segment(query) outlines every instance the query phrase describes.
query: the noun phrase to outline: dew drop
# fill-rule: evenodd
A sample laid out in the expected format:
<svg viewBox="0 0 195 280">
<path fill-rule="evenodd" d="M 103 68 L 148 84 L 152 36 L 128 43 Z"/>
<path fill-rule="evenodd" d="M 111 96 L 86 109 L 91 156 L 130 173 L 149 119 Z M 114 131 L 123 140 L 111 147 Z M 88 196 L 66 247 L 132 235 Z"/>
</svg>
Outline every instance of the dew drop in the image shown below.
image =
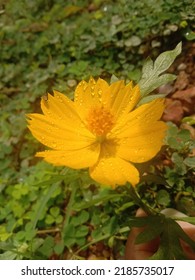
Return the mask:
<svg viewBox="0 0 195 280">
<path fill-rule="evenodd" d="M 85 92 L 86 91 L 88 86 L 86 85 L 83 86 L 83 91 Z"/>
<path fill-rule="evenodd" d="M 89 82 L 95 85 L 96 83 L 94 79 L 92 78 L 90 78 Z"/>
<path fill-rule="evenodd" d="M 94 86 L 91 86 L 90 90 L 91 88 L 91 92 L 93 95 L 95 87 Z"/>
<path fill-rule="evenodd" d="M 76 102 L 78 99 L 78 92 L 75 92 L 75 95 L 74 98 Z"/>
<path fill-rule="evenodd" d="M 102 94 L 102 90 L 100 89 L 98 89 L 98 95 L 100 98 Z"/>
<path fill-rule="evenodd" d="M 79 87 L 81 87 L 82 86 L 84 81 L 83 81 L 79 83 L 78 86 Z"/>
</svg>

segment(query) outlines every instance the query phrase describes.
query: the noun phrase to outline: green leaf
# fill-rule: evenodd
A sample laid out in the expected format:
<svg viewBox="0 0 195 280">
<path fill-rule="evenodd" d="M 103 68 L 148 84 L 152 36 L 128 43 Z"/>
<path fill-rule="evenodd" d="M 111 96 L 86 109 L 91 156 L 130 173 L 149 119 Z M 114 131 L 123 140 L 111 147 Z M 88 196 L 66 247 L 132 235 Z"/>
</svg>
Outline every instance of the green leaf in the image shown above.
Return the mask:
<svg viewBox="0 0 195 280">
<path fill-rule="evenodd" d="M 175 50 L 169 51 L 164 52 L 158 56 L 154 63 L 154 68 L 157 75 L 158 75 L 167 70 L 171 65 L 175 59 L 181 52 L 182 45 L 181 42 L 176 46 Z"/>
<path fill-rule="evenodd" d="M 122 212 L 128 208 L 129 208 L 135 205 L 134 202 L 131 201 L 131 202 L 124 203 L 121 207 L 116 210 L 116 214 L 120 213 L 121 212 Z"/>
<path fill-rule="evenodd" d="M 138 104 L 138 106 L 140 106 L 144 104 L 148 103 L 156 99 L 160 98 L 164 98 L 165 96 L 165 94 L 155 94 L 153 95 L 149 95 L 142 98 Z"/>
<path fill-rule="evenodd" d="M 171 260 L 177 259 L 177 260 L 181 259 L 182 260 L 187 258 L 184 253 L 181 245 L 180 240 L 181 239 L 187 243 L 194 251 L 195 249 L 195 243 L 183 230 L 179 225 L 177 222 L 170 218 L 165 218 L 164 220 L 163 227 L 163 231 L 160 237 L 160 243 L 159 247 L 157 251 L 150 259 Z"/>
<path fill-rule="evenodd" d="M 183 159 L 178 153 L 174 152 L 172 155 L 171 159 L 175 164 L 175 169 L 177 173 L 181 175 L 185 175 L 187 171 L 186 167 L 184 163 Z"/>
<path fill-rule="evenodd" d="M 73 246 L 71 245 L 75 244 L 76 240 L 75 235 L 75 229 L 74 225 L 70 224 L 68 224 L 64 230 L 64 245 L 68 247 Z"/>
<path fill-rule="evenodd" d="M 159 237 L 163 230 L 163 229 L 162 225 L 158 222 L 157 224 L 153 224 L 153 227 L 149 227 L 145 229 L 140 233 L 139 234 L 136 239 L 135 243 L 137 244 L 149 242 L 158 237 Z"/>
<path fill-rule="evenodd" d="M 118 81 L 119 80 L 114 74 L 111 76 L 110 83 L 111 84 Z"/>
<path fill-rule="evenodd" d="M 49 187 L 48 191 L 45 196 L 42 197 L 39 202 L 38 202 L 36 211 L 35 211 L 32 223 L 32 229 L 35 229 L 36 227 L 36 225 L 41 215 L 44 208 L 48 201 L 51 197 L 54 192 L 59 186 L 58 184 L 53 184 Z"/>
<path fill-rule="evenodd" d="M 195 217 L 177 217 L 179 218 L 174 218 L 177 220 L 187 222 L 195 225 Z"/>
<path fill-rule="evenodd" d="M 50 215 L 47 215 L 45 221 L 46 224 L 50 225 L 54 223 L 55 221 L 54 217 Z"/>
<path fill-rule="evenodd" d="M 170 51 L 167 51 L 163 53 L 158 56 L 154 63 L 153 63 L 151 59 L 148 59 L 143 67 L 142 73 L 142 77 L 139 83 L 140 88 L 142 97 L 147 95 L 155 89 L 160 86 L 167 83 L 172 81 L 176 78 L 174 75 L 170 74 L 165 74 L 161 75 L 162 73 L 168 69 L 175 59 L 181 52 L 181 43 L 179 43 L 174 50 Z"/>
<path fill-rule="evenodd" d="M 54 247 L 54 250 L 57 255 L 63 254 L 62 253 L 64 249 L 64 243 L 62 239 L 61 241 L 57 243 Z"/>
<path fill-rule="evenodd" d="M 169 193 L 165 190 L 159 190 L 156 197 L 157 203 L 159 203 L 159 204 L 164 206 L 168 206 L 170 202 L 170 197 Z"/>
<path fill-rule="evenodd" d="M 81 225 L 86 222 L 87 222 L 89 218 L 89 214 L 86 210 L 82 210 L 77 216 L 72 217 L 71 222 L 73 225 L 78 226 L 76 225 Z"/>
<path fill-rule="evenodd" d="M 182 123 L 188 123 L 190 125 L 195 125 L 195 116 L 186 116 L 188 117 L 184 117 L 182 120 Z"/>
<path fill-rule="evenodd" d="M 193 31 L 188 31 L 190 32 L 186 32 L 185 36 L 187 40 L 192 41 L 190 40 L 195 40 L 195 32 Z"/>
<path fill-rule="evenodd" d="M 45 185 L 50 185 L 56 183 L 65 179 L 65 176 L 63 175 L 52 175 L 52 179 L 51 179 L 44 181 L 41 182 L 33 185 L 33 186 L 40 187 L 44 186 Z"/>
<path fill-rule="evenodd" d="M 83 225 L 81 226 L 80 226 L 77 228 L 74 236 L 76 237 L 74 238 L 78 238 L 83 237 L 87 235 L 89 231 L 89 228 L 87 226 Z"/>
<path fill-rule="evenodd" d="M 45 256 L 48 257 L 52 254 L 54 246 L 55 245 L 54 238 L 50 236 L 48 236 L 44 241 L 43 245 L 37 250 Z"/>
<path fill-rule="evenodd" d="M 0 260 L 13 260 L 17 257 L 17 253 L 11 251 L 7 251 L 1 254 L 0 255 Z"/>
<path fill-rule="evenodd" d="M 195 157 L 187 157 L 186 159 L 185 157 L 184 164 L 186 164 L 188 167 L 195 168 Z"/>
<path fill-rule="evenodd" d="M 51 215 L 55 218 L 57 218 L 60 212 L 60 211 L 59 207 L 54 206 L 54 208 L 53 206 L 50 210 Z"/>
</svg>

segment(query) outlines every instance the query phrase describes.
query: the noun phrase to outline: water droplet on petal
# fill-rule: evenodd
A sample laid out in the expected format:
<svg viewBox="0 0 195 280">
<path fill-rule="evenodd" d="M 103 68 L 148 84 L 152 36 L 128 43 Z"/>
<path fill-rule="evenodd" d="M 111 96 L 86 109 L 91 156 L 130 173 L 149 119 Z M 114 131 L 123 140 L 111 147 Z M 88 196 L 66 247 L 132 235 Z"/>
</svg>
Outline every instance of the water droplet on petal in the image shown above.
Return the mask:
<svg viewBox="0 0 195 280">
<path fill-rule="evenodd" d="M 86 85 L 83 86 L 83 91 L 85 92 L 88 86 Z"/>
<path fill-rule="evenodd" d="M 91 88 L 91 94 L 94 98 L 95 94 L 95 90 L 94 92 L 95 87 L 93 86 L 91 86 L 90 90 Z"/>
<path fill-rule="evenodd" d="M 98 95 L 100 98 L 102 94 L 102 90 L 100 89 L 98 89 Z"/>
<path fill-rule="evenodd" d="M 95 85 L 96 84 L 95 80 L 91 77 L 89 81 L 91 83 Z"/>
</svg>

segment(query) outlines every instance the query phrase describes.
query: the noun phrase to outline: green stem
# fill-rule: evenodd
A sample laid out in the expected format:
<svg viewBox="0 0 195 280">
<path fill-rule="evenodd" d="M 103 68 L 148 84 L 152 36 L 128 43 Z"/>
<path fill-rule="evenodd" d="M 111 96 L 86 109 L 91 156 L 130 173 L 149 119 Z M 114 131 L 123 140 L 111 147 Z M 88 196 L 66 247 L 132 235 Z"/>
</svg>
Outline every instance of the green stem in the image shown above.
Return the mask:
<svg viewBox="0 0 195 280">
<path fill-rule="evenodd" d="M 146 214 L 150 215 L 154 215 L 156 214 L 155 210 L 151 208 L 151 207 L 143 202 L 138 193 L 134 187 L 130 186 L 130 195 L 133 200 L 135 203 L 136 204 L 142 208 Z"/>
<path fill-rule="evenodd" d="M 78 180 L 77 182 L 76 180 L 74 184 L 72 184 L 72 189 L 69 201 L 67 206 L 66 211 L 65 221 L 63 227 L 63 233 L 64 233 L 67 226 L 68 226 L 69 222 L 71 216 L 72 208 L 74 201 L 75 196 L 77 188 L 78 188 L 78 183 L 79 185 Z"/>
</svg>

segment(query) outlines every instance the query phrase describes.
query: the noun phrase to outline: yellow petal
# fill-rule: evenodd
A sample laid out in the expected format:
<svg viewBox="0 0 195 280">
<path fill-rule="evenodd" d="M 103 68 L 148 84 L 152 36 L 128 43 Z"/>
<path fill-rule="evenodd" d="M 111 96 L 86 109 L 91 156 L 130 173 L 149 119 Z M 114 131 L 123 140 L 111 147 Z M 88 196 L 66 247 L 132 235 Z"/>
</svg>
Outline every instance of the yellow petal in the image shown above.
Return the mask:
<svg viewBox="0 0 195 280">
<path fill-rule="evenodd" d="M 89 110 L 94 107 L 99 106 L 101 107 L 103 105 L 107 106 L 109 103 L 110 95 L 109 86 L 105 80 L 98 78 L 97 82 L 91 77 L 88 83 L 85 81 L 80 82 L 77 87 L 75 91 L 74 102 L 77 109 L 80 114 L 84 120 L 87 115 Z"/>
<path fill-rule="evenodd" d="M 104 157 L 99 159 L 98 163 L 94 166 L 90 168 L 90 176 L 96 181 L 102 184 L 110 185 L 114 187 L 116 185 L 123 185 L 127 182 L 130 182 L 134 187 L 139 181 L 139 174 L 136 168 L 131 164 L 126 161 L 116 157 L 110 157 L 106 158 Z"/>
<path fill-rule="evenodd" d="M 118 139 L 118 144 L 116 150 L 116 156 L 129 161 L 138 163 L 147 161 L 154 157 L 160 150 L 163 144 L 163 140 L 165 136 L 167 128 L 166 124 L 164 122 L 158 121 L 162 114 L 164 109 L 164 99 L 157 99 L 149 103 L 142 105 L 135 110 L 129 113 L 127 117 L 123 120 L 117 123 L 117 124 L 111 132 L 109 137 L 112 138 Z"/>
<path fill-rule="evenodd" d="M 79 116 L 77 112 L 73 101 L 72 101 L 67 97 L 63 94 L 57 91 L 54 91 L 54 96 L 53 96 L 50 94 L 47 95 L 47 99 L 46 101 L 43 97 L 41 100 L 41 108 L 43 112 L 46 116 L 60 120 L 65 120 L 69 121 L 70 120 L 75 123 L 81 122 L 80 116 Z"/>
<path fill-rule="evenodd" d="M 69 151 L 47 151 L 39 152 L 35 155 L 38 157 L 44 157 L 44 160 L 57 166 L 65 166 L 76 169 L 85 168 L 89 167 L 93 165 L 97 162 L 99 156 L 100 150 L 100 145 L 98 144 L 93 144 L 93 145 L 86 147 L 86 148 Z"/>
<path fill-rule="evenodd" d="M 112 114 L 116 117 L 114 118 L 117 119 L 125 115 L 131 111 L 136 105 L 138 102 L 140 98 L 140 93 L 138 85 L 137 87 L 136 85 L 133 89 L 132 82 L 131 82 L 125 86 L 123 79 L 122 81 L 118 81 L 112 84 L 111 84 L 110 88 L 111 96 L 111 106 L 110 104 Z"/>
<path fill-rule="evenodd" d="M 81 122 L 76 123 L 70 119 L 68 121 L 64 119 L 60 120 L 55 118 L 51 118 L 40 114 L 28 114 L 28 120 L 29 126 L 28 126 L 32 133 L 34 137 L 40 141 L 43 144 L 51 148 L 58 150 L 65 150 L 63 151 L 71 150 L 80 149 L 88 146 L 95 142 L 95 138 L 92 133 L 83 126 Z"/>
<path fill-rule="evenodd" d="M 160 119 L 164 110 L 164 99 L 160 98 L 155 100 L 151 102 L 143 105 L 139 107 L 131 112 L 118 122 L 112 130 L 112 132 L 114 136 L 118 135 L 120 138 L 131 137 L 131 135 L 141 135 L 144 127 L 151 126 L 152 126 L 154 122 Z"/>
<path fill-rule="evenodd" d="M 135 129 L 135 133 L 134 135 L 133 127 L 128 137 L 121 138 L 117 149 L 116 156 L 120 157 L 126 160 L 137 163 L 145 162 L 153 158 L 160 150 L 163 144 L 163 142 L 167 128 L 166 124 L 162 122 L 158 121 L 159 122 L 152 123 L 149 127 L 148 125 L 144 127 L 144 123 L 140 128 L 140 132 L 138 133 L 137 129 Z"/>
</svg>

